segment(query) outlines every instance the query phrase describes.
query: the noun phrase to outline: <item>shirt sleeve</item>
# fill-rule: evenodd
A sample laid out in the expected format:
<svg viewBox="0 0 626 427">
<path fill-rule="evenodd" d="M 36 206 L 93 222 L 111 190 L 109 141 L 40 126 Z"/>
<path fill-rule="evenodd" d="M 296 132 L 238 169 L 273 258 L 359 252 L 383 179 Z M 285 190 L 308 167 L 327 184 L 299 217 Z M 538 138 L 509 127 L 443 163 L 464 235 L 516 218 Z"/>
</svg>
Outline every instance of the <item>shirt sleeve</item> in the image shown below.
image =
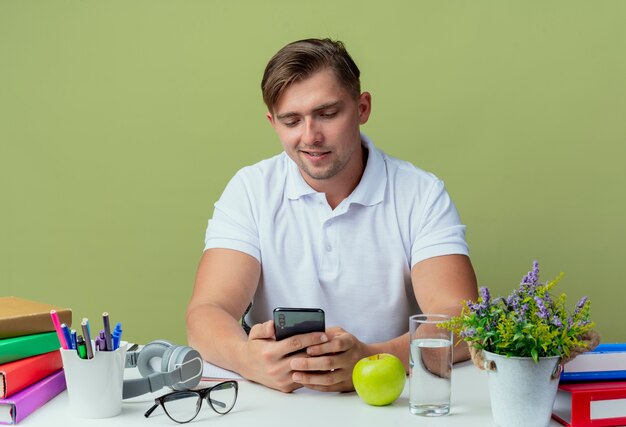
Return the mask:
<svg viewBox="0 0 626 427">
<path fill-rule="evenodd" d="M 422 212 L 412 220 L 412 228 L 417 231 L 413 234 L 415 238 L 412 243 L 411 252 L 411 267 L 423 260 L 438 256 L 456 254 L 469 255 L 469 250 L 465 238 L 465 227 L 461 222 L 459 215 L 455 206 L 445 188 L 442 180 L 436 180 L 431 187 L 422 209 L 417 210 Z"/>
<path fill-rule="evenodd" d="M 241 170 L 229 182 L 219 200 L 215 203 L 213 216 L 208 222 L 205 239 L 205 250 L 213 248 L 220 248 L 236 250 L 252 256 L 261 262 L 260 243 L 253 200 L 245 179 Z"/>
</svg>

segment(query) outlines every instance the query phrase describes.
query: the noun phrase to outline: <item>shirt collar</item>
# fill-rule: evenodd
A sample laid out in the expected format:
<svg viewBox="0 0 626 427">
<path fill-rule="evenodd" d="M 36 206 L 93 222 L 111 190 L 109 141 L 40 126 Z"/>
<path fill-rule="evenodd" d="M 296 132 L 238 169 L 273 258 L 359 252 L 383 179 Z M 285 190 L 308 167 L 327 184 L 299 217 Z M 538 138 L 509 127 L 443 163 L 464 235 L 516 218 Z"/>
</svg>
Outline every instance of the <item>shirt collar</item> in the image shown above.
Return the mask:
<svg viewBox="0 0 626 427">
<path fill-rule="evenodd" d="M 296 163 L 285 153 L 283 153 L 284 158 L 287 163 L 287 197 L 292 200 L 295 200 L 307 195 L 318 193 L 313 188 L 308 185 L 302 176 Z"/>
<path fill-rule="evenodd" d="M 358 185 L 348 198 L 350 203 L 356 203 L 367 206 L 371 206 L 379 203 L 383 201 L 387 182 L 386 167 L 385 160 L 381 151 L 376 148 L 371 140 L 365 135 L 361 133 L 361 138 L 368 151 L 368 157 L 364 173 Z"/>
<path fill-rule="evenodd" d="M 374 205 L 383 201 L 387 181 L 385 161 L 383 155 L 366 135 L 361 134 L 362 144 L 368 149 L 368 157 L 364 173 L 359 183 L 353 192 L 348 197 L 348 202 L 369 206 Z M 313 188 L 308 185 L 302 176 L 296 163 L 284 153 L 283 153 L 287 166 L 287 197 L 290 199 L 297 199 L 304 196 L 317 193 Z"/>
</svg>

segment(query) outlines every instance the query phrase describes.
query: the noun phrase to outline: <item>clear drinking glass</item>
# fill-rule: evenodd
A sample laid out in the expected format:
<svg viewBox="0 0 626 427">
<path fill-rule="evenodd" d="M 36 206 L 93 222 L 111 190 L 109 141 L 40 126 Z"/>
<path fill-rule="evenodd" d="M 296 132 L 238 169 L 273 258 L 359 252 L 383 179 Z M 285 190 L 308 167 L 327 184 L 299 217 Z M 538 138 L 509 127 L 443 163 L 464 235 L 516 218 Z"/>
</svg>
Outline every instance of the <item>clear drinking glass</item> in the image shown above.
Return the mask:
<svg viewBox="0 0 626 427">
<path fill-rule="evenodd" d="M 429 416 L 447 415 L 450 410 L 451 380 L 452 364 L 452 332 L 438 325 L 449 320 L 451 316 L 440 314 L 421 314 L 409 317 L 410 341 L 410 377 L 409 381 L 410 391 L 409 404 L 411 413 L 416 415 Z"/>
</svg>

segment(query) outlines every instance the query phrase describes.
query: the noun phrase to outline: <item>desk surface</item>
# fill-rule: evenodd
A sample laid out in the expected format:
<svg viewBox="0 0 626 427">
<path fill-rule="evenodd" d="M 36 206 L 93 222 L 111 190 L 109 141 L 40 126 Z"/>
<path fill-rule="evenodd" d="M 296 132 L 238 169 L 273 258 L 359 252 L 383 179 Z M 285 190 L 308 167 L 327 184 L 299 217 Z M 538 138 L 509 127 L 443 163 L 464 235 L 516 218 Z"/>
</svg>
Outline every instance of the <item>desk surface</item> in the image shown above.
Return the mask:
<svg viewBox="0 0 626 427">
<path fill-rule="evenodd" d="M 452 392 L 451 413 L 446 417 L 428 418 L 411 415 L 408 409 L 408 383 L 400 398 L 390 406 L 375 407 L 364 404 L 355 393 L 325 393 L 302 390 L 289 394 L 282 393 L 247 381 L 241 381 L 238 400 L 231 413 L 224 416 L 217 415 L 205 404 L 195 420 L 190 425 L 209 423 L 213 426 L 235 426 L 274 427 L 287 425 L 324 427 L 337 426 L 374 426 L 378 427 L 418 425 L 423 426 L 444 426 L 483 427 L 493 425 L 490 406 L 487 378 L 487 374 L 474 367 L 469 361 L 454 366 L 452 377 Z M 147 419 L 142 415 L 153 403 L 155 397 L 167 393 L 169 389 L 164 390 L 124 401 L 121 414 L 113 418 L 92 420 L 77 418 L 70 413 L 67 390 L 23 420 L 19 425 L 30 426 L 66 426 L 73 427 L 142 425 L 146 426 L 177 425 L 166 416 L 160 407 Z M 124 375 L 128 378 L 136 377 L 136 369 L 127 369 Z M 561 426 L 556 421 L 551 420 L 550 426 Z"/>
</svg>

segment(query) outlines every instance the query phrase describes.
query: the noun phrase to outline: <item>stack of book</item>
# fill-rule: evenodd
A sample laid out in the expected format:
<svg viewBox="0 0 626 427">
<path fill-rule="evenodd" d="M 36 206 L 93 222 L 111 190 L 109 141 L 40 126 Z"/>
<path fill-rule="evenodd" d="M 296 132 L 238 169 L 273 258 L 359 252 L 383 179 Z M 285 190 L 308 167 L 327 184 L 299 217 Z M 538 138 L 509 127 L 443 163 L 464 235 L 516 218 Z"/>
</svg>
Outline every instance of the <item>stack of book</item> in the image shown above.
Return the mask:
<svg viewBox="0 0 626 427">
<path fill-rule="evenodd" d="M 16 424 L 64 390 L 66 386 L 60 353 L 60 343 L 50 316 L 50 310 L 57 310 L 60 320 L 70 326 L 72 317 L 71 309 L 57 307 L 16 297 L 0 297 L 0 424 Z"/>
<path fill-rule="evenodd" d="M 626 344 L 600 344 L 596 349 L 578 356 L 563 366 L 559 387 L 553 410 L 553 418 L 567 426 L 576 427 L 599 427 L 626 426 Z"/>
</svg>

